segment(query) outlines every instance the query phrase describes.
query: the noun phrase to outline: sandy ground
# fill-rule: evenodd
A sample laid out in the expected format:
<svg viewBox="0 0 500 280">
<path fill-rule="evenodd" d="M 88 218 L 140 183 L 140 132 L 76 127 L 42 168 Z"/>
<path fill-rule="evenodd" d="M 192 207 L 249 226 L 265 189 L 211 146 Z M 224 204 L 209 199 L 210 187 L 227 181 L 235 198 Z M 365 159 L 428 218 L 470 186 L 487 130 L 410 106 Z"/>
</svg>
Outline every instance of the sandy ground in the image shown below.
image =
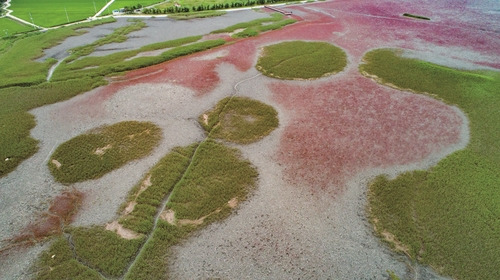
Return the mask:
<svg viewBox="0 0 500 280">
<path fill-rule="evenodd" d="M 252 97 L 271 105 L 279 111 L 280 127 L 258 143 L 244 146 L 235 145 L 257 168 L 260 175 L 257 189 L 249 200 L 241 204 L 233 215 L 223 222 L 210 225 L 175 248 L 168 263 L 172 279 L 387 279 L 387 270 L 395 271 L 398 275 L 419 279 L 439 279 L 430 269 L 413 264 L 404 257 L 393 253 L 375 237 L 365 215 L 367 182 L 377 174 L 387 173 L 393 176 L 402 171 L 430 167 L 445 155 L 465 146 L 468 140 L 467 120 L 457 108 L 451 108 L 462 120 L 459 140 L 420 160 L 407 164 L 374 169 L 367 168 L 346 181 L 343 192 L 339 193 L 327 188 L 314 191 L 314 186 L 292 184 L 284 174 L 286 167 L 276 156 L 285 129 L 292 124 L 296 113 L 277 101 L 269 85 L 275 81 L 258 73 L 253 67 L 242 70 L 231 64 L 226 63 L 217 65 L 216 71 L 220 80 L 208 94 L 201 95 L 189 88 L 166 79 L 162 82 L 140 82 L 124 87 L 110 95 L 101 89 L 96 89 L 66 101 L 36 109 L 30 112 L 36 117 L 37 125 L 31 132 L 33 137 L 40 140 L 38 153 L 21 164 L 16 170 L 0 180 L 0 240 L 5 240 L 20 231 L 36 214 L 46 210 L 51 199 L 68 187 L 54 181 L 47 168 L 47 161 L 54 149 L 63 142 L 98 126 L 126 120 L 152 121 L 162 128 L 164 138 L 151 155 L 143 159 L 131 162 L 99 179 L 72 185 L 85 194 L 84 203 L 73 226 L 103 225 L 115 219 L 117 210 L 128 192 L 157 161 L 175 146 L 185 146 L 205 138 L 203 131 L 197 122 L 198 116 L 215 105 L 221 99 L 232 94 Z M 248 21 L 264 14 L 248 11 L 213 19 L 175 22 L 178 26 L 172 27 L 173 22 L 165 19 L 152 19 L 147 22 L 150 27 L 131 34 L 132 39 L 124 43 L 104 46 L 95 55 L 136 47 L 142 42 L 147 43 L 206 33 L 196 33 L 202 25 L 215 29 L 241 21 Z M 0 279 L 28 279 L 31 275 L 29 269 L 36 257 L 49 244 L 40 244 L 33 247 L 15 252 L 0 260 Z M 46 52 L 47 57 L 63 58 L 65 50 L 81 43 L 81 37 L 71 37 L 58 47 Z M 354 71 L 364 50 L 379 46 L 374 43 L 359 50 L 354 47 L 348 51 L 350 65 L 346 71 Z M 353 30 L 345 29 L 334 34 L 341 46 L 357 39 L 345 39 Z M 90 40 L 111 32 L 110 27 L 102 26 L 86 34 Z M 218 50 L 203 58 L 209 61 L 221 56 L 230 55 L 229 51 Z M 293 11 L 295 15 L 305 15 L 318 7 Z M 408 55 L 424 56 L 423 48 Z M 296 82 L 297 86 L 310 86 L 312 82 Z M 461 64 L 451 55 L 444 60 Z M 427 57 L 436 58 L 436 52 L 431 52 Z M 490 58 L 487 54 L 478 59 L 482 61 Z M 250 59 L 255 63 L 257 56 L 253 53 Z M 329 82 L 328 77 L 319 82 Z M 121 18 L 116 26 L 124 23 Z M 463 65 L 469 65 L 470 57 Z M 190 26 L 194 21 L 198 27 Z M 479 51 L 468 51 L 473 55 Z M 398 46 L 398 42 L 388 45 Z"/>
</svg>

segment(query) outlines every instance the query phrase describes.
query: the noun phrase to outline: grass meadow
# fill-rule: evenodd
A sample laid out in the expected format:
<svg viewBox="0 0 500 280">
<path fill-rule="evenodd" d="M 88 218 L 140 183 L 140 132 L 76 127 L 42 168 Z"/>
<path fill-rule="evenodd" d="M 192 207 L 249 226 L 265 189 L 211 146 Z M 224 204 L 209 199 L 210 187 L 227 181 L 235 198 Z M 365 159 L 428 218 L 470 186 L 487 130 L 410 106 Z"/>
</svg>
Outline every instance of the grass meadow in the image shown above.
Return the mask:
<svg viewBox="0 0 500 280">
<path fill-rule="evenodd" d="M 500 279 L 500 251 L 498 246 L 500 242 L 500 191 L 500 119 L 500 93 L 500 76 L 499 72 L 457 70 L 414 59 L 401 58 L 395 50 L 382 49 L 369 52 L 365 56 L 366 64 L 360 66 L 360 71 L 380 77 L 382 83 L 391 83 L 397 87 L 432 96 L 457 106 L 464 111 L 470 120 L 470 142 L 466 148 L 452 154 L 427 171 L 417 171 L 404 173 L 392 181 L 381 175 L 371 183 L 369 197 L 369 208 L 372 221 L 381 236 L 388 233 L 396 236 L 392 246 L 417 260 L 430 265 L 440 272 L 458 279 Z"/>
<path fill-rule="evenodd" d="M 101 177 L 107 173 L 122 166 L 130 161 L 144 157 L 150 153 L 158 144 L 161 139 L 161 131 L 159 127 L 149 122 L 127 121 L 94 129 L 88 133 L 77 136 L 61 144 L 52 154 L 48 163 L 49 169 L 56 180 L 62 183 L 68 184 Z"/>
<path fill-rule="evenodd" d="M 134 259 L 135 255 L 144 241 L 144 237 L 130 240 L 122 238 L 114 232 L 106 230 L 101 227 L 93 226 L 95 227 L 85 228 L 80 227 L 71 229 L 67 232 L 71 234 L 71 240 L 76 255 L 85 263 L 90 267 L 109 277 L 118 277 L 122 275 L 130 262 Z"/>
<path fill-rule="evenodd" d="M 291 42 L 286 42 L 264 47 L 263 53 L 257 63 L 257 69 L 265 75 L 276 78 L 289 80 L 298 79 L 312 79 L 319 78 L 333 74 L 342 71 L 347 64 L 347 58 L 345 53 L 339 48 L 328 43 L 322 42 L 315 42 L 293 41 Z"/>
<path fill-rule="evenodd" d="M 236 143 L 245 144 L 257 141 L 266 136 L 276 128 L 279 124 L 276 110 L 272 107 L 259 101 L 248 98 L 240 97 L 227 97 L 218 102 L 217 106 L 200 117 L 199 122 L 210 135 L 209 136 L 217 139 L 221 139 Z"/>
<path fill-rule="evenodd" d="M 33 27 L 23 24 L 17 21 L 13 20 L 9 18 L 0 18 L 0 38 L 2 38 L 9 37 L 18 33 L 21 33 L 35 30 Z"/>
<path fill-rule="evenodd" d="M 92 16 L 106 4 L 106 0 L 77 0 L 67 1 L 61 0 L 47 1 L 25 0 L 19 0 L 15 1 L 12 1 L 10 9 L 13 10 L 12 15 L 33 23 L 43 27 L 49 27 L 87 19 L 87 18 Z"/>
</svg>

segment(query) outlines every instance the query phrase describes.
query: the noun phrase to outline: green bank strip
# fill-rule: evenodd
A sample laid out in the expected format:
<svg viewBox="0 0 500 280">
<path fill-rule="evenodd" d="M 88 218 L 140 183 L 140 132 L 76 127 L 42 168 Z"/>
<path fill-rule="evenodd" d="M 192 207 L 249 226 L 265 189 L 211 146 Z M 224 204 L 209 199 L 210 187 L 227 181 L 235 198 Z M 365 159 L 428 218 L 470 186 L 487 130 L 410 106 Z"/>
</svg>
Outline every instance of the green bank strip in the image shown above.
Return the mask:
<svg viewBox="0 0 500 280">
<path fill-rule="evenodd" d="M 429 170 L 408 172 L 391 181 L 383 176 L 378 177 L 370 186 L 369 201 L 370 215 L 378 233 L 383 237 L 389 233 L 395 237 L 395 242 L 390 242 L 395 249 L 403 251 L 416 260 L 430 265 L 439 272 L 457 279 L 500 279 L 500 273 L 500 169 L 500 98 L 500 73 L 487 71 L 469 71 L 453 69 L 418 60 L 399 57 L 399 51 L 382 49 L 369 52 L 365 56 L 366 64 L 360 66 L 360 71 L 379 77 L 382 84 L 390 83 L 398 87 L 433 96 L 461 108 L 470 120 L 470 143 L 465 149 L 451 154 Z"/>
</svg>

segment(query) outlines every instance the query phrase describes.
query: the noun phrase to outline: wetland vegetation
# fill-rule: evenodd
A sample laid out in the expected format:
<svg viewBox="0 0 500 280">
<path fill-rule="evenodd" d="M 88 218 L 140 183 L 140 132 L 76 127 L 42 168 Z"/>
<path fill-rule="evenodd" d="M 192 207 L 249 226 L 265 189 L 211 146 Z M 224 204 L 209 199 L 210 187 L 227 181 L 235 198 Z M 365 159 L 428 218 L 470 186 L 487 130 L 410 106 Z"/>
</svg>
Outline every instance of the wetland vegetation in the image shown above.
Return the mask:
<svg viewBox="0 0 500 280">
<path fill-rule="evenodd" d="M 264 47 L 261 55 L 257 63 L 257 69 L 265 75 L 275 78 L 288 80 L 299 79 L 315 79 L 330 75 L 342 71 L 347 64 L 347 57 L 343 50 L 335 46 L 325 42 L 290 41 Z"/>
<path fill-rule="evenodd" d="M 465 112 L 470 120 L 470 142 L 466 149 L 455 152 L 427 171 L 416 171 L 404 173 L 392 181 L 381 175 L 370 184 L 369 201 L 371 219 L 378 233 L 383 236 L 393 235 L 395 241 L 391 243 L 394 248 L 425 264 L 429 264 L 440 272 L 461 279 L 499 279 L 500 251 L 498 250 L 500 226 L 500 191 L 500 133 L 500 95 L 498 91 L 500 87 L 500 73 L 490 71 L 470 71 L 454 69 L 414 59 L 403 58 L 396 50 L 380 49 L 369 52 L 365 56 L 366 64 L 360 65 L 360 71 L 377 76 L 380 83 L 393 85 L 422 94 L 428 94 L 447 103 L 455 105 Z"/>
</svg>

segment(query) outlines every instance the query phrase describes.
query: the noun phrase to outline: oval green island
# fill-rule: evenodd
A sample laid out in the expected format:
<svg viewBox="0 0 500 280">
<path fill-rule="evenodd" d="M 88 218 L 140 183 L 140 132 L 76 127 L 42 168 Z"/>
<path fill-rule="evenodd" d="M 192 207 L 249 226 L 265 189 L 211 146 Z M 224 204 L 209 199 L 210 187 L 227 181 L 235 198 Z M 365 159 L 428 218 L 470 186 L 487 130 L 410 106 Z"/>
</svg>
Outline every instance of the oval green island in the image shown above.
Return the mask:
<svg viewBox="0 0 500 280">
<path fill-rule="evenodd" d="M 264 47 L 262 54 L 257 63 L 256 68 L 265 75 L 270 77 L 287 80 L 306 79 L 315 79 L 331 75 L 343 70 L 347 64 L 347 56 L 343 50 L 329 43 L 322 42 L 290 41 Z"/>
<path fill-rule="evenodd" d="M 52 155 L 48 164 L 50 171 L 57 181 L 64 183 L 73 183 L 101 177 L 107 173 L 122 166 L 132 160 L 141 158 L 149 154 L 157 145 L 161 139 L 161 128 L 150 122 L 126 121 L 112 125 L 100 127 L 93 130 L 88 133 L 77 136 L 61 144 Z"/>
</svg>

